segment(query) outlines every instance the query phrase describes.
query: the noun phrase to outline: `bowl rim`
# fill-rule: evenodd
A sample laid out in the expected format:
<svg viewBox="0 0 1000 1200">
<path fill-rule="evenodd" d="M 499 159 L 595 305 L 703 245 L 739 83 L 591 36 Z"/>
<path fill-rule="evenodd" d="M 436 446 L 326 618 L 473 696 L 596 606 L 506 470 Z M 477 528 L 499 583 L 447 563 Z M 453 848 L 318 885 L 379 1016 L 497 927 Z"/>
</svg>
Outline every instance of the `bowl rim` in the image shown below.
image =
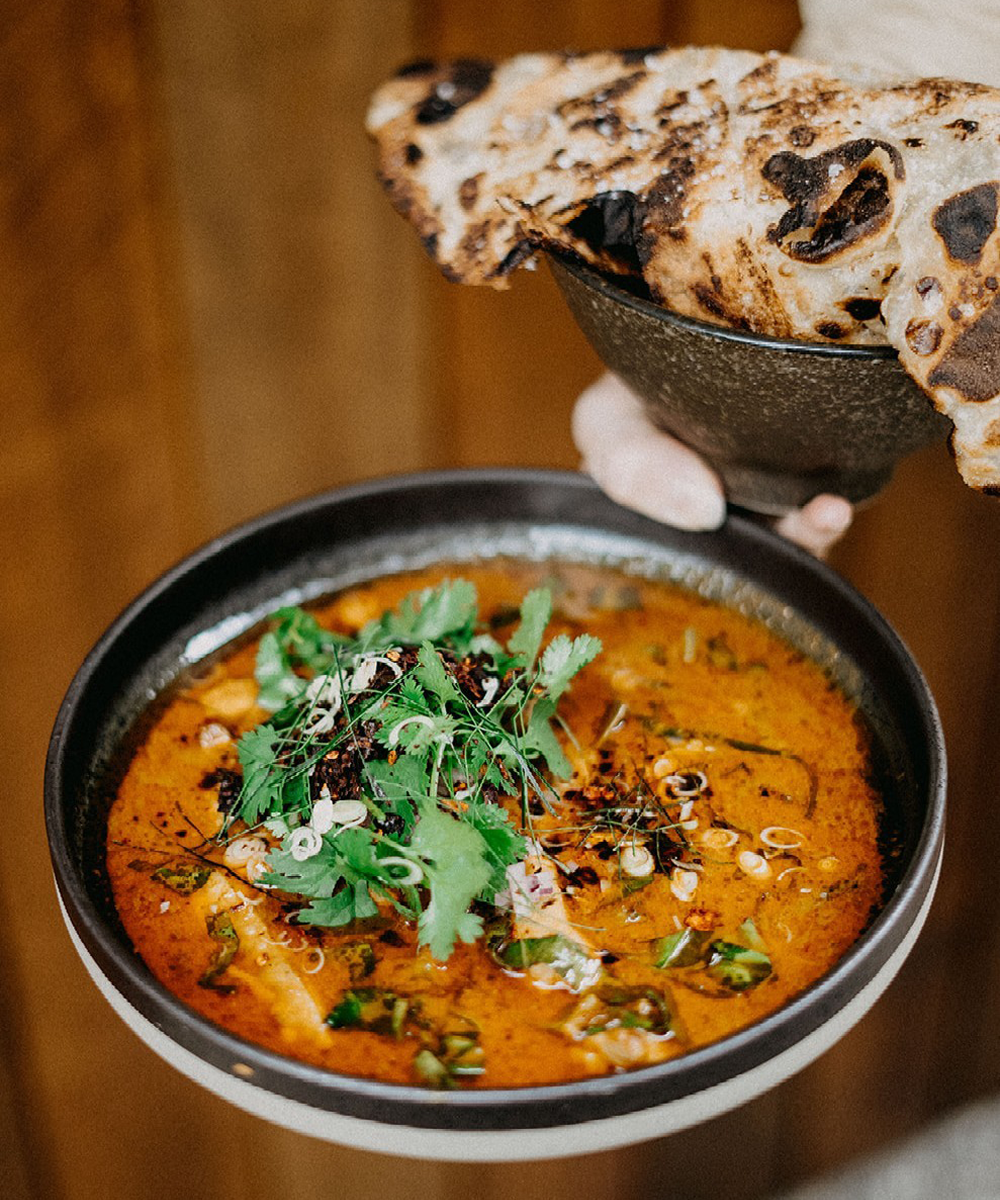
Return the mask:
<svg viewBox="0 0 1000 1200">
<path fill-rule="evenodd" d="M 180 582 L 209 571 L 221 554 L 331 507 L 393 494 L 404 499 L 412 489 L 480 487 L 555 488 L 570 502 L 587 496 L 661 544 L 706 544 L 706 534 L 688 535 L 618 508 L 589 480 L 575 472 L 499 467 L 424 472 L 376 479 L 322 493 L 270 510 L 219 535 L 169 568 L 128 605 L 95 644 L 71 682 L 56 717 L 45 763 L 45 818 L 57 890 L 71 926 L 115 991 L 182 1048 L 227 1072 L 235 1062 L 250 1066 L 259 1087 L 336 1115 L 359 1116 L 385 1124 L 467 1132 L 584 1124 L 605 1115 L 620 1116 L 704 1091 L 756 1069 L 810 1035 L 877 976 L 925 905 L 937 870 L 943 838 L 946 771 L 943 734 L 934 699 L 918 666 L 897 633 L 873 605 L 832 569 L 745 516 L 730 514 L 725 535 L 757 551 L 769 551 L 795 572 L 804 572 L 878 634 L 880 646 L 915 695 L 927 748 L 928 803 L 911 856 L 889 900 L 862 935 L 824 976 L 768 1016 L 721 1040 L 660 1064 L 620 1074 L 546 1085 L 443 1092 L 341 1074 L 287 1057 L 244 1040 L 191 1010 L 157 981 L 99 910 L 74 860 L 73 833 L 68 817 L 74 800 L 64 792 L 68 735 L 95 678 L 122 637 L 165 601 Z M 544 516 L 518 514 L 527 523 L 545 524 Z"/>
<path fill-rule="evenodd" d="M 751 346 L 763 350 L 772 350 L 830 358 L 898 361 L 898 351 L 888 344 L 825 343 L 775 337 L 713 323 L 677 313 L 614 284 L 610 276 L 596 270 L 574 255 L 552 249 L 546 249 L 550 265 L 562 269 L 579 280 L 585 286 L 612 301 L 633 309 L 644 316 L 675 327 L 683 332 Z"/>
</svg>

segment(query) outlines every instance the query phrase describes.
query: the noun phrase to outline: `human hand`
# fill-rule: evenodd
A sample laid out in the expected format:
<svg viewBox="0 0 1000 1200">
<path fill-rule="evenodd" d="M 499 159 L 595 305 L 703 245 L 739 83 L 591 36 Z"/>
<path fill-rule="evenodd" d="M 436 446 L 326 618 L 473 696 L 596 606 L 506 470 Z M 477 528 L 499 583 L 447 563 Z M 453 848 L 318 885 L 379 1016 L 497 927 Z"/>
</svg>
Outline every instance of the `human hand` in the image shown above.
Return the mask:
<svg viewBox="0 0 1000 1200">
<path fill-rule="evenodd" d="M 699 530 L 718 528 L 725 518 L 725 495 L 718 476 L 695 451 L 655 427 L 646 416 L 640 400 L 618 377 L 608 373 L 582 392 L 573 411 L 572 426 L 574 441 L 582 457 L 581 469 L 588 473 L 612 500 L 647 516 L 682 529 Z M 848 529 L 853 516 L 852 505 L 842 497 L 824 494 L 779 519 L 774 527 L 778 533 L 821 558 Z"/>
</svg>

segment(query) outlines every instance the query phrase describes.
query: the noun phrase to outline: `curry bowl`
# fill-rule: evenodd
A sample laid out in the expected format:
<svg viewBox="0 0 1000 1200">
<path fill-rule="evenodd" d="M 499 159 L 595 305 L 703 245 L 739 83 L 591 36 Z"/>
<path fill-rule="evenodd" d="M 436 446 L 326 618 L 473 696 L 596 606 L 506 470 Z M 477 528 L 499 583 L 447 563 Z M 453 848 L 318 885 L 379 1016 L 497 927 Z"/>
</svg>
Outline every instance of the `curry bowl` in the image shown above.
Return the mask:
<svg viewBox="0 0 1000 1200">
<path fill-rule="evenodd" d="M 896 465 L 911 452 L 946 438 L 950 425 L 901 365 L 895 350 L 886 345 L 862 345 L 782 340 L 677 315 L 566 256 L 549 255 L 549 266 L 574 318 L 603 363 L 638 393 L 652 422 L 699 451 L 720 474 L 730 503 L 764 514 L 779 515 L 824 492 L 842 495 L 855 504 L 875 496 L 889 481 Z"/>
<path fill-rule="evenodd" d="M 213 541 L 162 576 L 123 613 L 98 642 L 73 679 L 56 720 L 46 764 L 45 813 L 57 891 L 72 942 L 101 993 L 140 1039 L 184 1074 L 244 1110 L 309 1135 L 353 1147 L 428 1159 L 482 1161 L 542 1159 L 598 1151 L 668 1134 L 740 1105 L 807 1065 L 860 1020 L 896 974 L 918 935 L 932 899 L 942 854 L 946 756 L 933 697 L 904 644 L 870 604 L 829 568 L 752 521 L 733 515 L 718 532 L 684 534 L 614 505 L 583 475 L 532 470 L 486 469 L 397 477 L 324 494 L 269 513 Z M 774 1013 L 717 1042 L 654 1065 L 562 1084 L 436 1091 L 324 1070 L 251 1044 L 199 1016 L 162 987 L 135 952 L 113 905 L 104 847 L 116 766 L 131 731 L 170 683 L 258 627 L 279 605 L 308 603 L 362 581 L 442 562 L 458 563 L 509 558 L 613 567 L 644 578 L 666 580 L 760 620 L 825 669 L 857 705 L 871 733 L 873 761 L 886 787 L 886 811 L 893 851 L 884 901 L 861 936 L 829 972 Z"/>
</svg>

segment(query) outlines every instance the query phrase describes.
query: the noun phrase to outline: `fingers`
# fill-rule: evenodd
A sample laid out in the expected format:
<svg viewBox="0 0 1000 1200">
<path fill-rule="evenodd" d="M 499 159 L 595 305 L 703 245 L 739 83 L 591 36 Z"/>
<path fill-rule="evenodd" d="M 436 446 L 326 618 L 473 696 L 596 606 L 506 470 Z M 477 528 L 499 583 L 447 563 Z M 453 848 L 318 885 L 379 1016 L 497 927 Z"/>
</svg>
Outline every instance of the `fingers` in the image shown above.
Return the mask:
<svg viewBox="0 0 1000 1200">
<path fill-rule="evenodd" d="M 581 466 L 614 501 L 659 521 L 686 530 L 716 529 L 725 519 L 725 495 L 717 474 L 692 450 L 654 426 L 646 416 L 639 398 L 616 376 L 606 373 L 579 396 L 572 418 L 573 438 L 583 460 Z M 852 523 L 854 509 L 843 497 L 823 494 L 777 520 L 775 531 L 818 557 L 824 557 Z"/>
<path fill-rule="evenodd" d="M 717 528 L 725 518 L 725 499 L 719 479 L 707 464 L 693 451 L 651 424 L 644 414 L 640 400 L 616 377 L 608 373 L 581 394 L 573 414 L 573 437 L 583 459 L 582 467 L 613 500 L 624 506 L 678 528 L 696 530 Z"/>
<path fill-rule="evenodd" d="M 790 512 L 776 522 L 775 528 L 778 533 L 820 558 L 825 557 L 833 545 L 848 530 L 853 518 L 853 509 L 849 501 L 841 497 L 822 493 L 810 501 L 801 509 Z"/>
</svg>

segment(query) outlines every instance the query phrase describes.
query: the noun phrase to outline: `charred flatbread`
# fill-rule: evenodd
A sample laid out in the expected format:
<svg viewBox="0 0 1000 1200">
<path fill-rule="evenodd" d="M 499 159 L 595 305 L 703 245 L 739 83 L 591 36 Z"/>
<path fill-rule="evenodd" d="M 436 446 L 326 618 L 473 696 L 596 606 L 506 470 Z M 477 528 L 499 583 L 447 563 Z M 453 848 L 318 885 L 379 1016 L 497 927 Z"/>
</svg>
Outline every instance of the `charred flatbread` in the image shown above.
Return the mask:
<svg viewBox="0 0 1000 1200">
<path fill-rule="evenodd" d="M 790 56 L 703 48 L 521 55 L 498 64 L 477 60 L 413 64 L 375 92 L 367 125 L 378 146 L 380 175 L 394 204 L 415 226 L 426 248 L 449 279 L 505 287 L 513 270 L 548 248 L 571 254 L 604 272 L 640 280 L 653 299 L 684 315 L 773 336 L 836 343 L 891 343 L 903 364 L 955 426 L 953 445 L 962 476 L 976 488 L 1000 492 L 1000 233 L 1000 91 L 979 84 L 937 79 L 908 81 L 840 71 Z"/>
</svg>

